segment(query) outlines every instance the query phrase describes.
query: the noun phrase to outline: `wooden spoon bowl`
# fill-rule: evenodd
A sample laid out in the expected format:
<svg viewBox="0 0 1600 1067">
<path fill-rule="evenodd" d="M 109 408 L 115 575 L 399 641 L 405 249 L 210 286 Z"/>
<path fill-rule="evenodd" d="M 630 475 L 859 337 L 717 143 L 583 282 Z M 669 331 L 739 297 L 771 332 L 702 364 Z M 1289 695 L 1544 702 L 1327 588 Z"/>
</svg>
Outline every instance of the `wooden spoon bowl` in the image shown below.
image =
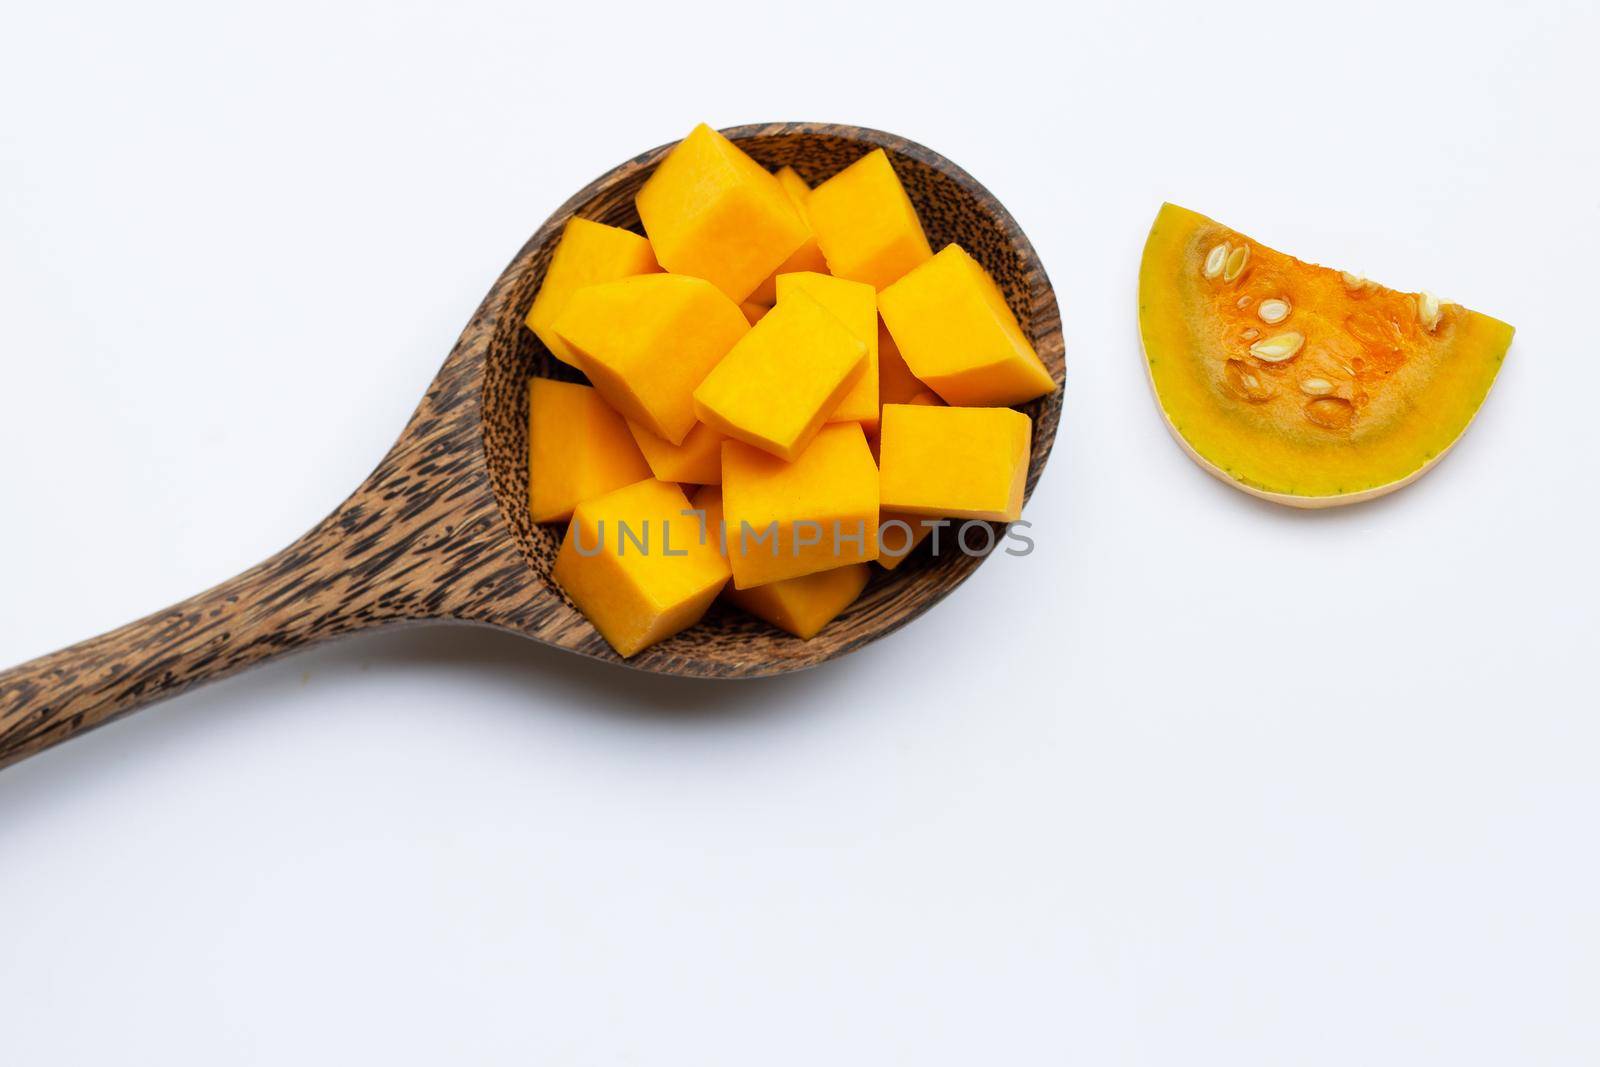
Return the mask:
<svg viewBox="0 0 1600 1067">
<path fill-rule="evenodd" d="M 647 671 L 697 677 L 752 678 L 802 669 L 850 652 L 900 627 L 938 602 L 976 569 L 984 557 L 947 549 L 935 557 L 923 549 L 893 572 L 877 570 L 862 597 L 811 641 L 800 641 L 740 612 L 716 605 L 701 623 L 627 660 L 621 661 L 549 577 L 564 528 L 533 524 L 527 504 L 526 383 L 529 376 L 575 377 L 522 325 L 562 228 L 573 215 L 640 231 L 633 196 L 673 145 L 663 145 L 617 166 L 564 203 L 525 244 L 483 300 L 395 446 L 361 487 L 329 517 L 273 558 L 205 593 L 117 630 L 0 673 L 0 768 L 167 695 L 321 640 L 384 625 L 433 621 L 476 623 L 506 629 L 553 646 Z M 1034 419 L 1029 494 L 1043 469 L 1059 423 L 1064 357 L 1058 310 L 1048 278 L 1027 238 L 1001 204 L 960 168 L 923 146 L 882 132 L 841 125 L 798 123 L 743 126 L 723 132 L 769 169 L 790 164 L 813 186 L 875 147 L 885 148 L 920 214 L 934 249 L 957 241 L 993 274 L 1059 387 L 1023 409 Z"/>
</svg>

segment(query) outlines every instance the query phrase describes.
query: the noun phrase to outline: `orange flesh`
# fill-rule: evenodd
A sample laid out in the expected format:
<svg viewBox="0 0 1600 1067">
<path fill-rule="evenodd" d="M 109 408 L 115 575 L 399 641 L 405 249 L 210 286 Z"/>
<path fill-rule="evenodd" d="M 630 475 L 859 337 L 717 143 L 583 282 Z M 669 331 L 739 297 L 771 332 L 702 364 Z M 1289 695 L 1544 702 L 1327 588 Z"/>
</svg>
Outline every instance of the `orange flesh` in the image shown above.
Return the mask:
<svg viewBox="0 0 1600 1067">
<path fill-rule="evenodd" d="M 1210 348 L 1221 357 L 1215 369 L 1225 389 L 1257 407 L 1260 416 L 1288 430 L 1308 423 L 1336 433 L 1353 429 L 1365 408 L 1389 395 L 1394 377 L 1414 354 L 1447 344 L 1463 308 L 1441 303 L 1437 323 L 1431 331 L 1419 320 L 1419 294 L 1404 293 L 1275 251 L 1220 226 L 1203 242 L 1202 254 L 1219 244 L 1250 249 L 1240 274 L 1229 282 L 1223 274 L 1205 280 L 1202 257 L 1199 269 L 1206 301 L 1200 320 L 1209 332 Z M 1252 355 L 1252 345 L 1292 331 L 1306 338 L 1298 354 L 1280 363 Z M 1349 406 L 1348 420 L 1317 416 L 1319 394 Z M 1262 316 L 1263 303 L 1277 319 L 1274 301 L 1282 301 L 1289 309 L 1287 316 L 1270 323 Z M 1322 394 L 1322 381 L 1333 388 Z M 1310 392 L 1301 386 L 1310 380 Z"/>
</svg>

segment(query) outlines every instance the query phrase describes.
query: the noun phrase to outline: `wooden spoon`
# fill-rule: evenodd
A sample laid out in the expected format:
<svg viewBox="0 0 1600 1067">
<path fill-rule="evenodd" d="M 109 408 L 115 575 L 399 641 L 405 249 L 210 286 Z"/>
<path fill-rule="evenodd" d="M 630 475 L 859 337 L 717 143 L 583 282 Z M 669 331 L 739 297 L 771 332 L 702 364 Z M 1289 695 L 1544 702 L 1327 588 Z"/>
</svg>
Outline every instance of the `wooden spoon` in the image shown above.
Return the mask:
<svg viewBox="0 0 1600 1067">
<path fill-rule="evenodd" d="M 531 375 L 574 377 L 522 324 L 563 226 L 574 215 L 639 230 L 634 195 L 672 145 L 662 145 L 611 170 L 562 205 L 515 256 L 476 311 L 396 444 L 368 479 L 333 513 L 280 553 L 231 580 L 140 621 L 0 673 L 0 768 L 166 696 L 326 639 L 386 625 L 438 621 L 484 624 L 595 658 L 623 663 L 549 578 L 563 528 L 532 524 L 527 505 L 525 380 Z M 1029 494 L 1045 464 L 1059 421 L 1065 360 L 1058 310 L 1048 278 L 1029 242 L 1003 205 L 961 169 L 924 146 L 878 131 L 826 123 L 744 125 L 724 132 L 769 169 L 790 164 L 813 186 L 875 147 L 886 149 L 918 210 L 934 248 L 958 241 L 994 275 L 1059 388 L 1024 408 L 1034 419 Z M 727 678 L 761 677 L 809 667 L 862 647 L 922 614 L 972 573 L 983 559 L 948 549 L 935 558 L 924 549 L 892 573 L 878 570 L 860 599 L 811 641 L 800 641 L 740 612 L 717 606 L 700 624 L 626 661 L 628 666 L 664 674 Z"/>
</svg>

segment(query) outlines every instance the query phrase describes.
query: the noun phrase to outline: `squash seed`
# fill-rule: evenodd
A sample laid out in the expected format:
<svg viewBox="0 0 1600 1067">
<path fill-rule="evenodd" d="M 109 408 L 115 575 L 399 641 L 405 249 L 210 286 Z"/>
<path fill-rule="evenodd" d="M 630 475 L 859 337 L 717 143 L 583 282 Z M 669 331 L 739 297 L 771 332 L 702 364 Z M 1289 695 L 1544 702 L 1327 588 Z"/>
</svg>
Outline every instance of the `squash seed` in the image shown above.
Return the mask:
<svg viewBox="0 0 1600 1067">
<path fill-rule="evenodd" d="M 1308 402 L 1305 408 L 1306 417 L 1316 425 L 1333 430 L 1343 430 L 1349 428 L 1354 416 L 1354 409 L 1350 401 L 1335 396 L 1322 396 Z"/>
<path fill-rule="evenodd" d="M 1439 299 L 1428 291 L 1424 291 L 1418 294 L 1417 300 L 1419 320 L 1426 329 L 1431 332 L 1435 330 L 1439 324 L 1441 316 L 1441 305 Z"/>
<path fill-rule="evenodd" d="M 1281 322 L 1290 315 L 1290 305 L 1282 299 L 1273 298 L 1262 301 L 1258 307 L 1258 315 L 1266 324 L 1273 325 Z"/>
<path fill-rule="evenodd" d="M 1304 335 L 1295 331 L 1286 331 L 1257 342 L 1250 347 L 1251 354 L 1266 362 L 1277 363 L 1286 361 L 1294 357 L 1301 349 L 1305 340 Z"/>
<path fill-rule="evenodd" d="M 1255 341 L 1260 335 L 1259 331 L 1253 328 L 1248 328 L 1241 332 L 1242 339 L 1246 341 Z"/>
<path fill-rule="evenodd" d="M 1249 295 L 1239 297 L 1236 303 L 1236 308 L 1243 309 L 1248 307 L 1252 300 L 1252 299 Z"/>
<path fill-rule="evenodd" d="M 1225 242 L 1212 248 L 1205 259 L 1202 273 L 1205 278 L 1214 279 L 1222 273 L 1230 251 L 1229 245 Z"/>
<path fill-rule="evenodd" d="M 1301 380 L 1300 385 L 1301 390 L 1309 396 L 1324 396 L 1333 392 L 1334 384 L 1325 378 L 1311 377 Z"/>
<path fill-rule="evenodd" d="M 1231 358 L 1224 365 L 1224 378 L 1231 389 L 1245 400 L 1252 403 L 1261 403 L 1272 398 L 1275 394 L 1271 387 L 1258 376 L 1250 365 L 1241 359 Z"/>
<path fill-rule="evenodd" d="M 1224 281 L 1231 282 L 1238 278 L 1248 261 L 1250 250 L 1248 245 L 1244 245 L 1228 254 L 1223 272 Z"/>
</svg>

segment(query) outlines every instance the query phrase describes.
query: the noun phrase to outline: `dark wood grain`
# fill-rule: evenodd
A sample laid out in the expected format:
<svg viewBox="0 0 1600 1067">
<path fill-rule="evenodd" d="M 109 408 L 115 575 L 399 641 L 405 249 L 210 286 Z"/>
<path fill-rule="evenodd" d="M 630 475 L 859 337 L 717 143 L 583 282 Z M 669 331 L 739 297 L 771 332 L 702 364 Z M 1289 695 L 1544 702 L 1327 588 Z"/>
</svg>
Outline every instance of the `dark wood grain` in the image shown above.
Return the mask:
<svg viewBox="0 0 1600 1067">
<path fill-rule="evenodd" d="M 672 145 L 662 145 L 615 168 L 564 203 L 517 254 L 476 311 L 394 448 L 343 505 L 291 546 L 246 573 L 164 611 L 0 674 L 0 768 L 165 696 L 321 640 L 383 625 L 436 620 L 491 625 L 587 656 L 622 663 L 549 578 L 562 529 L 532 524 L 527 506 L 525 381 L 532 374 L 573 377 L 522 324 L 563 224 L 574 215 L 639 230 L 632 197 Z M 795 123 L 749 126 L 723 131 L 769 168 L 792 164 L 813 186 L 877 146 L 887 150 L 936 247 L 958 241 L 994 275 L 1059 386 L 1054 393 L 1025 406 L 1035 425 L 1028 493 L 1042 474 L 1059 422 L 1065 359 L 1058 309 L 1047 277 L 1030 243 L 1005 209 L 965 172 L 929 149 L 889 134 L 845 126 Z M 717 606 L 702 623 L 626 661 L 629 667 L 666 674 L 730 678 L 760 677 L 808 667 L 850 652 L 904 625 L 938 602 L 976 569 L 983 559 L 952 552 L 934 558 L 924 550 L 892 573 L 878 571 L 861 598 L 812 641 L 800 641 L 740 612 Z"/>
</svg>

